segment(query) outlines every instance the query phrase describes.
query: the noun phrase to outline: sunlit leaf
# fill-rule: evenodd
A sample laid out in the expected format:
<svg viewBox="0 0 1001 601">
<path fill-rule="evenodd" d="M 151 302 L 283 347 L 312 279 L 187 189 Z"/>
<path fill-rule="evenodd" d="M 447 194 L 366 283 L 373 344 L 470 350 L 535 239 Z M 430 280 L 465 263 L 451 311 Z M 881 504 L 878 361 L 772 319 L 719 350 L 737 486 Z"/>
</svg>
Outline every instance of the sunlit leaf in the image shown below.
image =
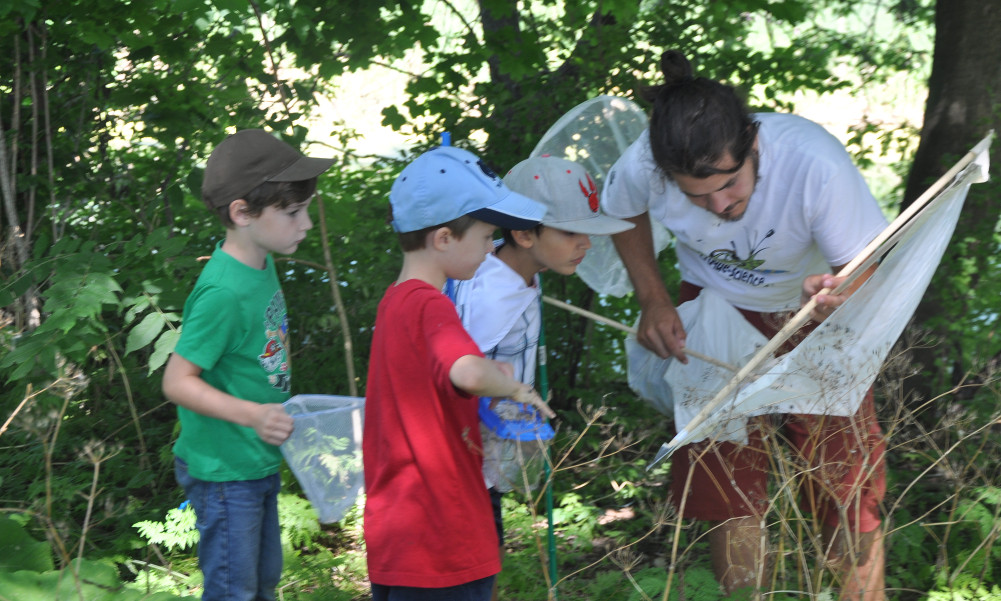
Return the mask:
<svg viewBox="0 0 1001 601">
<path fill-rule="evenodd" d="M 127 355 L 134 351 L 145 347 L 151 343 L 160 333 L 166 325 L 163 315 L 157 311 L 153 311 L 148 314 L 134 327 L 128 333 L 125 355 Z"/>
</svg>

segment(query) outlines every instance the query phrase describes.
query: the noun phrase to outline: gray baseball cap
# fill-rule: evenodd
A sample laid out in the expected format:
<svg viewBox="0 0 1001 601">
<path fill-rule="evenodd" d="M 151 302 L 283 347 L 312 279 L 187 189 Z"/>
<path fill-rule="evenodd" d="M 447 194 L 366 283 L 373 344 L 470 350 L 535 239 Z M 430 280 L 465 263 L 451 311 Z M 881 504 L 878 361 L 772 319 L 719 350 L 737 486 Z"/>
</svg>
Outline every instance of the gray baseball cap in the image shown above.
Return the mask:
<svg viewBox="0 0 1001 601">
<path fill-rule="evenodd" d="M 514 166 L 503 179 L 509 188 L 545 205 L 546 211 L 541 224 L 565 231 L 593 235 L 605 235 L 618 233 L 634 227 L 632 223 L 600 214 L 597 186 L 584 167 L 578 163 L 561 158 L 546 155 L 527 159 Z"/>
</svg>

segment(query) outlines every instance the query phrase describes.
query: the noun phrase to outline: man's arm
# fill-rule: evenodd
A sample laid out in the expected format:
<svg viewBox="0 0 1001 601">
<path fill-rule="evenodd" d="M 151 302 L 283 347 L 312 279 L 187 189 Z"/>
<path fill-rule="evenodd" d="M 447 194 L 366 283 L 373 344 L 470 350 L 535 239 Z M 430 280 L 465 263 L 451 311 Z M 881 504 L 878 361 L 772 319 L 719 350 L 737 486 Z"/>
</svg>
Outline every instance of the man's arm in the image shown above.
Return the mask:
<svg viewBox="0 0 1001 601">
<path fill-rule="evenodd" d="M 474 355 L 464 355 L 454 362 L 449 372 L 449 378 L 455 387 L 468 393 L 478 396 L 509 398 L 519 403 L 529 404 L 539 409 L 544 416 L 551 418 L 556 416 L 548 405 L 530 385 L 515 380 L 512 376 L 510 370 L 505 370 L 499 362 Z"/>
<path fill-rule="evenodd" d="M 664 283 L 655 255 L 651 228 L 648 212 L 625 220 L 635 223 L 635 227 L 612 236 L 613 243 L 626 268 L 642 311 L 636 338 L 642 345 L 663 358 L 673 356 L 687 364 L 687 359 L 684 353 L 686 334 L 682 323 Z"/>
<path fill-rule="evenodd" d="M 259 437 L 266 442 L 277 446 L 284 442 L 290 435 L 293 429 L 294 419 L 285 412 L 281 403 L 261 404 L 241 399 L 216 389 L 201 378 L 202 368 L 174 352 L 170 357 L 165 368 L 162 386 L 163 393 L 172 402 L 199 414 L 253 428 Z"/>
</svg>

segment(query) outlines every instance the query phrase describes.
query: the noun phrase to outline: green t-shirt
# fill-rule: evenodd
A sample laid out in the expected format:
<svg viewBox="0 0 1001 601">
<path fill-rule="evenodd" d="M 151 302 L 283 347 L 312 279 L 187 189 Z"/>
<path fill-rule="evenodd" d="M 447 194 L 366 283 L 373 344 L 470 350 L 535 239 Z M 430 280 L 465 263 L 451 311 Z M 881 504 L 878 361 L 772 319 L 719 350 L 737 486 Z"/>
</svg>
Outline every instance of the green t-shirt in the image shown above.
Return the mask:
<svg viewBox="0 0 1001 601">
<path fill-rule="evenodd" d="M 238 398 L 261 403 L 281 403 L 289 398 L 291 374 L 288 355 L 288 328 L 286 304 L 270 254 L 263 270 L 257 270 L 240 262 L 221 250 L 219 245 L 206 265 L 184 307 L 183 328 L 175 352 L 201 368 L 203 381 Z M 250 428 L 198 414 L 178 406 L 181 431 L 173 452 L 187 463 L 190 475 L 198 479 L 218 482 L 260 479 L 278 471 L 282 458 L 279 447 L 266 443 Z"/>
</svg>

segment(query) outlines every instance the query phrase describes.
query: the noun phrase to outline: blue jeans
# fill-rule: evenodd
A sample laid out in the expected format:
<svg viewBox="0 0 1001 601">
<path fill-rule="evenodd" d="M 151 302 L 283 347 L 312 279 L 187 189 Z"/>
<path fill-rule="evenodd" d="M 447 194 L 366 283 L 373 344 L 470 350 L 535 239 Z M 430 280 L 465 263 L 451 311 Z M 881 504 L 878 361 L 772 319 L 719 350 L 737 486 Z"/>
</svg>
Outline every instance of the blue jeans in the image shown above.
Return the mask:
<svg viewBox="0 0 1001 601">
<path fill-rule="evenodd" d="M 184 489 L 196 513 L 196 524 L 200 537 L 198 549 L 199 565 L 204 575 L 203 601 L 273 601 L 282 570 L 282 553 L 277 504 L 277 495 L 280 488 L 280 476 L 276 474 L 258 480 L 222 482 L 203 481 L 190 476 L 186 464 L 179 458 L 175 458 L 175 474 L 178 482 Z"/>
<path fill-rule="evenodd" d="M 371 584 L 372 601 L 487 601 L 491 599 L 493 585 L 496 575 L 452 587 L 440 588 L 424 588 Z"/>
</svg>

